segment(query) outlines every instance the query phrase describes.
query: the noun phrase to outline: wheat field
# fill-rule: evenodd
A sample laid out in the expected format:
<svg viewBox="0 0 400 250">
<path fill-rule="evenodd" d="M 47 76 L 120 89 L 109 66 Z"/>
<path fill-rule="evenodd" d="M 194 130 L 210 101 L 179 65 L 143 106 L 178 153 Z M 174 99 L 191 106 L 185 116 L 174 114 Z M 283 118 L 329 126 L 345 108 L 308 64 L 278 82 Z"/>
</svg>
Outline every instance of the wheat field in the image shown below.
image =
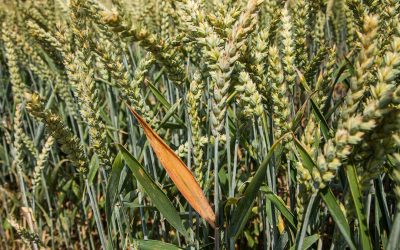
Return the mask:
<svg viewBox="0 0 400 250">
<path fill-rule="evenodd" d="M 102 0 L 0 0 L 0 249 L 262 249 L 333 249 L 400 249 L 400 1 L 396 0 Z"/>
</svg>

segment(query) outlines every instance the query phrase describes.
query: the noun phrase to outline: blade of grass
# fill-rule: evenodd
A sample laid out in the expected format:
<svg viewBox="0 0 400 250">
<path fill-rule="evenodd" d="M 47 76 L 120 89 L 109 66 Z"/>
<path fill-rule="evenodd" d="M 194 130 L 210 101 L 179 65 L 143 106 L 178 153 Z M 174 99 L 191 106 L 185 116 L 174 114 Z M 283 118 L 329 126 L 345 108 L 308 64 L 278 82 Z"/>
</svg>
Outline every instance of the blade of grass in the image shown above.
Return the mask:
<svg viewBox="0 0 400 250">
<path fill-rule="evenodd" d="M 285 218 L 294 232 L 296 232 L 297 228 L 296 226 L 297 222 L 295 217 L 292 213 L 286 206 L 284 202 L 281 198 L 271 191 L 271 189 L 267 186 L 263 186 L 259 189 L 266 194 L 266 198 L 272 202 L 282 214 Z"/>
<path fill-rule="evenodd" d="M 121 173 L 123 169 L 124 165 L 122 161 L 122 153 L 119 153 L 115 158 L 111 171 L 111 173 L 108 182 L 106 196 L 105 211 L 106 209 L 106 218 L 109 225 L 111 225 L 112 207 L 115 203 L 118 196 L 119 190 L 119 182 Z"/>
<path fill-rule="evenodd" d="M 105 236 L 103 225 L 102 225 L 100 213 L 98 207 L 99 209 L 99 207 L 95 198 L 97 196 L 95 196 L 93 188 L 90 186 L 88 180 L 85 180 L 86 189 L 89 197 L 90 206 L 93 212 L 99 237 L 100 237 L 101 245 L 103 249 L 106 249 L 107 243 L 106 234 Z"/>
<path fill-rule="evenodd" d="M 326 140 L 327 139 L 332 137 L 332 133 L 330 128 L 325 118 L 319 108 L 316 104 L 312 96 L 313 94 L 310 87 L 309 86 L 305 79 L 303 74 L 299 71 L 297 69 L 297 72 L 299 76 L 300 82 L 302 85 L 304 89 L 309 96 L 309 99 L 311 103 L 313 111 L 317 119 L 320 123 L 321 127 L 321 130 Z"/>
<path fill-rule="evenodd" d="M 397 250 L 400 244 L 400 212 L 397 212 L 397 214 L 395 217 L 391 232 L 389 237 L 389 241 L 386 250 Z"/>
<path fill-rule="evenodd" d="M 160 241 L 154 240 L 137 240 L 136 243 L 138 243 L 138 249 L 145 250 L 163 249 L 164 250 L 176 250 L 183 249 L 171 244 Z"/>
<path fill-rule="evenodd" d="M 339 230 L 343 236 L 350 248 L 350 249 L 355 250 L 357 249 L 353 243 L 348 222 L 345 216 L 339 206 L 334 195 L 333 194 L 330 188 L 326 187 L 320 191 L 320 194 L 326 205 L 333 219 L 338 227 Z"/>
<path fill-rule="evenodd" d="M 361 241 L 362 248 L 365 250 L 372 249 L 372 245 L 371 240 L 369 233 L 367 222 L 365 214 L 362 203 L 362 198 L 359 186 L 359 182 L 357 178 L 357 174 L 354 166 L 349 164 L 346 168 L 348 183 L 356 211 L 357 217 L 359 224 L 360 230 L 359 230 Z"/>
<path fill-rule="evenodd" d="M 150 88 L 151 91 L 156 98 L 167 110 L 171 109 L 171 105 L 172 106 L 165 98 L 162 93 L 158 90 L 156 86 L 151 83 L 150 81 L 146 81 L 146 83 Z"/>
<path fill-rule="evenodd" d="M 145 191 L 148 195 L 155 206 L 164 216 L 169 223 L 181 233 L 187 237 L 187 233 L 183 225 L 180 216 L 171 202 L 165 194 L 160 188 L 146 172 L 142 166 L 122 145 L 118 145 L 118 147 L 126 164 L 132 172 Z"/>
<path fill-rule="evenodd" d="M 165 107 L 165 109 L 172 113 L 168 115 L 171 116 L 173 115 L 174 117 L 180 125 L 185 126 L 185 123 L 180 119 L 176 113 L 176 108 L 171 105 L 168 101 L 163 95 L 157 88 L 154 84 L 147 80 L 146 79 L 146 83 L 149 86 L 152 93 L 155 97 L 161 104 L 161 105 Z M 176 105 L 176 104 L 177 103 L 173 104 Z"/>
<path fill-rule="evenodd" d="M 244 227 L 247 221 L 259 189 L 265 179 L 269 162 L 272 158 L 273 154 L 275 150 L 281 142 L 286 135 L 286 133 L 272 145 L 267 155 L 261 164 L 246 190 L 245 191 L 243 197 L 239 200 L 238 205 L 234 211 L 232 217 L 232 221 L 228 229 L 228 235 L 232 238 L 236 238 L 240 234 Z"/>
<path fill-rule="evenodd" d="M 296 244 L 295 246 L 296 250 L 300 250 L 303 249 L 304 240 L 305 238 L 309 220 L 311 215 L 311 211 L 312 211 L 317 193 L 313 193 L 308 203 L 306 212 L 304 215 L 303 222 L 301 226 L 301 229 L 300 234 L 296 235 L 299 237 L 296 237 Z"/>
<path fill-rule="evenodd" d="M 310 248 L 311 248 L 311 247 L 320 237 L 320 235 L 316 234 L 309 236 L 304 238 L 302 248 L 300 249 L 306 250 Z M 293 246 L 289 249 L 291 250 L 295 250 L 295 246 Z"/>
<path fill-rule="evenodd" d="M 96 154 L 94 154 L 89 164 L 89 168 L 88 179 L 89 185 L 92 185 L 93 183 L 94 178 L 96 174 L 97 173 L 100 166 L 99 164 L 99 160 Z"/>
<path fill-rule="evenodd" d="M 174 114 L 178 108 L 180 104 L 181 100 L 180 98 L 175 104 L 171 106 L 171 107 L 164 116 L 159 125 L 157 129 L 155 130 L 157 131 L 161 128 L 162 128 L 165 123 L 167 122 L 170 117 L 174 115 Z M 186 125 L 180 120 L 180 119 L 176 121 L 178 121 L 179 125 L 184 126 Z"/>
</svg>

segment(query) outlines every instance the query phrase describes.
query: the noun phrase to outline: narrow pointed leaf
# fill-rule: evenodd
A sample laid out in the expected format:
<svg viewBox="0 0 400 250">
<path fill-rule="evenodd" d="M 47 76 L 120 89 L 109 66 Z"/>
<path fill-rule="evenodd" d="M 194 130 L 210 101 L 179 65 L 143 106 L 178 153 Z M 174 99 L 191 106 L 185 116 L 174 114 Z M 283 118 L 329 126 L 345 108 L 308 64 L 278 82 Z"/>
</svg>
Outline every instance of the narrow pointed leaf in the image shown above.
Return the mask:
<svg viewBox="0 0 400 250">
<path fill-rule="evenodd" d="M 152 202 L 155 206 L 163 215 L 170 224 L 185 236 L 187 235 L 178 212 L 165 194 L 160 188 L 147 173 L 142 166 L 122 145 L 118 145 L 123 158 L 126 164 L 143 188 L 146 193 L 150 198 Z"/>
<path fill-rule="evenodd" d="M 311 213 L 313 209 L 316 198 L 316 196 L 319 194 L 317 193 L 313 193 L 311 196 L 307 205 L 307 207 L 306 211 L 303 215 L 301 226 L 296 236 L 295 247 L 296 250 L 299 250 L 303 249 L 304 240 L 306 236 L 307 232 L 307 230 L 311 215 Z"/>
<path fill-rule="evenodd" d="M 393 225 L 390 235 L 387 248 L 385 249 L 390 250 L 396 250 L 400 244 L 400 212 L 397 212 L 396 216 L 395 216 Z"/>
<path fill-rule="evenodd" d="M 268 186 L 262 186 L 260 190 L 261 191 L 265 193 L 267 199 L 271 201 L 277 208 L 282 214 L 287 221 L 294 232 L 296 232 L 297 228 L 296 227 L 297 222 L 294 216 L 290 210 L 286 206 L 283 200 L 278 196 L 274 193 L 272 191 Z"/>
<path fill-rule="evenodd" d="M 357 218 L 359 222 L 360 231 L 359 229 L 362 247 L 364 250 L 372 249 L 372 245 L 370 235 L 369 237 L 369 232 L 365 215 L 362 203 L 362 198 L 358 182 L 357 175 L 355 168 L 353 165 L 350 165 L 346 166 L 346 173 L 348 181 L 348 183 L 353 200 L 356 211 Z"/>
<path fill-rule="evenodd" d="M 135 241 L 138 245 L 138 249 L 145 250 L 152 250 L 156 249 L 169 250 L 178 250 L 182 249 L 172 244 L 166 243 L 161 241 L 153 240 L 137 240 L 139 241 Z"/>
<path fill-rule="evenodd" d="M 301 249 L 302 249 L 306 250 L 311 248 L 311 246 L 321 237 L 317 234 L 315 234 L 304 238 L 303 244 Z M 295 250 L 295 246 L 293 246 L 289 249 L 291 250 Z"/>
<path fill-rule="evenodd" d="M 179 106 L 181 101 L 181 99 L 179 99 L 167 112 L 160 123 L 157 129 L 155 130 L 157 131 L 168 121 L 171 116 L 175 113 Z M 178 120 L 178 122 L 182 122 L 180 125 L 184 125 L 185 124 L 182 121 Z"/>
<path fill-rule="evenodd" d="M 122 155 L 120 152 L 115 158 L 111 171 L 111 174 L 107 185 L 106 198 L 105 208 L 106 212 L 106 218 L 109 224 L 110 226 L 111 224 L 111 218 L 112 214 L 113 206 L 119 193 L 118 189 L 119 185 L 120 176 L 124 166 L 122 160 Z"/>
<path fill-rule="evenodd" d="M 135 110 L 129 107 L 131 111 L 143 128 L 147 138 L 157 157 L 169 176 L 183 196 L 193 208 L 203 218 L 213 227 L 215 227 L 215 215 L 199 184 L 198 183 L 191 172 L 184 163 L 164 141 L 154 131 Z"/>
<path fill-rule="evenodd" d="M 99 166 L 100 168 L 99 160 L 96 154 L 94 154 L 90 162 L 89 166 L 89 170 L 88 177 L 89 185 L 92 185 L 97 172 L 98 172 Z"/>
<path fill-rule="evenodd" d="M 237 206 L 233 214 L 231 223 L 229 226 L 228 231 L 229 237 L 236 238 L 240 234 L 244 227 L 247 221 L 254 203 L 255 199 L 260 188 L 265 179 L 268 166 L 271 159 L 275 150 L 281 142 L 285 135 L 282 137 L 273 144 L 264 160 L 263 161 L 245 191 L 243 197 L 239 201 Z"/>
<path fill-rule="evenodd" d="M 157 88 L 157 87 L 153 85 L 150 81 L 147 81 L 148 86 L 149 86 L 151 91 L 158 101 L 168 110 L 170 109 L 172 105 L 170 104 L 162 94 Z"/>
<path fill-rule="evenodd" d="M 305 168 L 311 173 L 313 169 L 316 165 L 302 143 L 294 136 L 293 135 L 294 142 L 299 153 L 301 158 L 301 160 Z"/>
<path fill-rule="evenodd" d="M 147 81 L 148 86 L 149 86 L 152 93 L 155 97 L 161 104 L 161 105 L 165 107 L 167 111 L 172 113 L 169 116 L 173 115 L 174 117 L 180 125 L 185 126 L 185 123 L 180 119 L 176 113 L 176 107 L 173 107 L 173 105 L 171 105 L 163 95 L 157 88 L 154 84 L 149 81 Z M 162 121 L 161 123 L 163 123 Z M 165 117 L 164 118 L 165 120 Z"/>
<path fill-rule="evenodd" d="M 339 206 L 330 188 L 326 187 L 320 191 L 320 194 L 329 211 L 339 230 L 348 244 L 350 248 L 350 249 L 355 250 L 356 248 L 352 240 L 351 234 L 350 231 L 350 227 L 346 218 Z"/>
<path fill-rule="evenodd" d="M 312 95 L 311 89 L 307 83 L 303 75 L 300 71 L 297 71 L 297 72 L 299 76 L 300 82 L 307 93 L 310 97 L 310 100 L 311 104 L 314 114 L 319 122 L 320 122 L 321 128 L 321 130 L 326 140 L 327 139 L 332 137 L 332 133 L 326 120 L 319 108 L 316 104 Z"/>
</svg>

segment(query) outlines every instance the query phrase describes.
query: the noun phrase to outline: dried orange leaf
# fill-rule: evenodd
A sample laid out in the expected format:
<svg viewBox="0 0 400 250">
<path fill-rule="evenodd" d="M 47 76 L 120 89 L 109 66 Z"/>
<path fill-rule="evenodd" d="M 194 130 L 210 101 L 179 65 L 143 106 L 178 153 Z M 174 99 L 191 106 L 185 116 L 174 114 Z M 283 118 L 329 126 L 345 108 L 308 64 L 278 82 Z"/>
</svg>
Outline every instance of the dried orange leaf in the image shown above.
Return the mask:
<svg viewBox="0 0 400 250">
<path fill-rule="evenodd" d="M 143 128 L 147 138 L 157 157 L 169 176 L 183 196 L 193 208 L 203 218 L 213 227 L 215 228 L 215 215 L 201 188 L 191 172 L 184 163 L 164 141 L 154 131 L 136 111 L 129 107 L 130 110 L 136 118 Z"/>
</svg>

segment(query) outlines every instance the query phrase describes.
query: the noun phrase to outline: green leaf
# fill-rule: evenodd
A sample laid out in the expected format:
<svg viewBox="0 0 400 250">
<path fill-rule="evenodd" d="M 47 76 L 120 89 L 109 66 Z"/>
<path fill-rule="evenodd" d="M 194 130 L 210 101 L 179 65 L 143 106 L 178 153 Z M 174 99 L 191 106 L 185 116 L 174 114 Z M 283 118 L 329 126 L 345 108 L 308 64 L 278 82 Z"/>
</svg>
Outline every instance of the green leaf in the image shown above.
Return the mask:
<svg viewBox="0 0 400 250">
<path fill-rule="evenodd" d="M 226 102 L 228 103 L 239 93 L 236 91 L 237 90 L 233 91 L 233 93 L 229 96 L 228 97 Z"/>
<path fill-rule="evenodd" d="M 296 130 L 299 126 L 300 125 L 303 118 L 305 114 L 305 110 L 307 106 L 307 105 L 306 101 L 302 106 L 297 112 L 292 120 L 291 125 L 291 131 L 296 131 Z"/>
<path fill-rule="evenodd" d="M 155 75 L 154 80 L 154 84 L 158 83 L 158 82 L 161 78 L 165 71 L 166 70 L 165 67 L 162 67 L 160 71 L 159 70 L 158 74 Z"/>
<path fill-rule="evenodd" d="M 301 160 L 305 168 L 311 173 L 312 173 L 314 167 L 316 167 L 316 165 L 314 161 L 312 159 L 303 145 L 297 138 L 293 136 L 293 137 L 296 147 L 300 154 Z"/>
<path fill-rule="evenodd" d="M 266 198 L 272 202 L 282 214 L 285 218 L 295 233 L 297 229 L 297 226 L 296 228 L 297 223 L 296 219 L 292 213 L 286 206 L 283 200 L 278 196 L 274 193 L 272 191 L 268 186 L 263 186 L 259 189 L 266 194 Z"/>
<path fill-rule="evenodd" d="M 169 122 L 165 122 L 167 123 L 163 124 L 163 128 L 166 129 L 185 129 L 186 127 L 186 125 L 184 125 L 177 123 Z"/>
<path fill-rule="evenodd" d="M 304 238 L 303 244 L 301 249 L 307 250 L 308 249 L 321 237 L 317 234 L 315 234 Z M 289 249 L 292 250 L 296 249 L 295 248 L 295 246 L 293 246 Z"/>
<path fill-rule="evenodd" d="M 106 202 L 105 206 L 106 212 L 106 218 L 108 222 L 109 225 L 111 225 L 111 218 L 113 209 L 113 205 L 114 205 L 116 200 L 119 193 L 119 184 L 120 176 L 124 166 L 122 159 L 122 155 L 120 152 L 115 158 L 111 171 L 111 175 L 110 175 L 107 187 L 106 196 Z"/>
<path fill-rule="evenodd" d="M 1 161 L 6 162 L 6 154 L 3 146 L 1 144 L 0 147 L 0 157 Z"/>
<path fill-rule="evenodd" d="M 316 199 L 317 193 L 313 193 L 311 197 L 308 202 L 306 211 L 303 216 L 302 221 L 301 228 L 299 232 L 296 236 L 296 241 L 295 248 L 296 250 L 300 250 L 303 249 L 304 242 L 307 232 L 306 233 L 308 226 L 309 222 L 314 205 Z"/>
<path fill-rule="evenodd" d="M 357 217 L 359 224 L 360 229 L 359 231 L 361 240 L 362 248 L 365 250 L 372 249 L 372 245 L 369 233 L 369 231 L 362 203 L 362 198 L 357 177 L 357 174 L 354 166 L 349 164 L 346 168 L 347 177 L 350 190 L 353 200 L 356 211 Z"/>
<path fill-rule="evenodd" d="M 383 227 L 388 233 L 391 229 L 392 225 L 391 219 L 391 215 L 386 198 L 387 194 L 385 192 L 383 184 L 381 178 L 377 178 L 374 183 L 377 202 L 383 217 L 382 221 Z M 388 156 L 389 160 L 390 162 L 390 156 L 389 158 Z"/>
<path fill-rule="evenodd" d="M 262 184 L 265 179 L 268 166 L 269 162 L 271 159 L 275 150 L 280 144 L 282 140 L 286 135 L 284 135 L 272 145 L 267 155 L 261 164 L 253 178 L 246 189 L 243 198 L 239 199 L 238 205 L 234 211 L 232 217 L 231 224 L 229 225 L 228 232 L 229 237 L 236 238 L 240 234 L 244 227 L 247 221 L 254 203 L 255 199 L 260 188 Z"/>
<path fill-rule="evenodd" d="M 397 212 L 396 216 L 395 217 L 393 225 L 389 238 L 389 241 L 386 250 L 396 250 L 400 244 L 400 212 Z"/>
<path fill-rule="evenodd" d="M 171 106 L 171 107 L 167 112 L 161 121 L 157 129 L 155 130 L 157 131 L 167 122 L 170 117 L 174 115 L 174 114 L 178 108 L 180 104 L 181 100 L 180 98 L 175 104 Z M 179 125 L 186 127 L 185 123 L 180 119 L 176 119 Z"/>
<path fill-rule="evenodd" d="M 132 172 L 147 194 L 150 198 L 152 202 L 155 206 L 163 215 L 169 223 L 186 237 L 187 235 L 185 228 L 184 228 L 180 217 L 177 211 L 171 202 L 165 194 L 160 188 L 146 172 L 142 166 L 122 145 L 118 145 L 119 149 L 126 164 Z"/>
<path fill-rule="evenodd" d="M 92 185 L 96 174 L 97 173 L 100 166 L 99 161 L 97 154 L 94 154 L 90 162 L 89 166 L 88 181 L 89 185 Z"/>
<path fill-rule="evenodd" d="M 148 86 L 149 86 L 151 91 L 158 101 L 168 110 L 171 108 L 171 104 L 167 101 L 161 92 L 157 89 L 155 85 L 154 85 L 149 81 L 147 81 Z"/>
<path fill-rule="evenodd" d="M 339 65 L 337 69 L 335 70 L 333 75 L 334 81 L 335 84 L 344 80 L 344 79 L 341 78 L 344 76 L 342 76 L 346 69 L 347 69 L 347 65 L 348 67 L 349 65 L 351 70 L 352 63 L 348 63 L 350 62 L 347 60 L 343 60 Z M 352 75 L 353 74 L 346 74 L 347 77 L 346 78 Z"/>
<path fill-rule="evenodd" d="M 325 118 L 319 108 L 315 103 L 315 101 L 311 98 L 310 100 L 311 102 L 314 114 L 319 122 L 320 122 L 321 128 L 321 130 L 323 134 L 325 139 L 328 139 L 332 137 L 332 132 L 328 125 L 328 124 Z"/>
<path fill-rule="evenodd" d="M 163 95 L 156 87 L 156 86 L 149 81 L 147 81 L 147 83 L 149 86 L 151 91 L 156 98 L 165 108 L 168 111 L 164 118 L 161 124 L 163 124 L 168 121 L 165 118 L 166 117 L 168 118 L 173 115 L 174 117 L 177 121 L 180 126 L 186 126 L 185 124 L 175 113 L 178 107 L 180 102 L 179 101 L 173 105 L 171 105 L 168 101 Z"/>
<path fill-rule="evenodd" d="M 320 122 L 321 128 L 321 130 L 326 140 L 327 139 L 332 137 L 332 135 L 331 130 L 325 118 L 319 108 L 316 104 L 312 96 L 313 94 L 310 87 L 309 86 L 306 81 L 303 74 L 299 71 L 297 71 L 297 72 L 299 76 L 300 82 L 305 90 L 309 96 L 311 104 L 314 114 L 319 122 Z"/>
<path fill-rule="evenodd" d="M 339 230 L 348 244 L 351 250 L 356 250 L 356 248 L 352 240 L 350 229 L 348 222 L 345 216 L 339 206 L 330 188 L 326 187 L 320 191 L 320 194 L 326 205 L 333 219 L 338 227 Z"/>
<path fill-rule="evenodd" d="M 177 250 L 182 249 L 172 244 L 166 243 L 161 241 L 153 240 L 136 240 L 133 242 L 138 244 L 138 249 L 143 250 L 152 250 L 156 249 L 169 250 Z"/>
</svg>

